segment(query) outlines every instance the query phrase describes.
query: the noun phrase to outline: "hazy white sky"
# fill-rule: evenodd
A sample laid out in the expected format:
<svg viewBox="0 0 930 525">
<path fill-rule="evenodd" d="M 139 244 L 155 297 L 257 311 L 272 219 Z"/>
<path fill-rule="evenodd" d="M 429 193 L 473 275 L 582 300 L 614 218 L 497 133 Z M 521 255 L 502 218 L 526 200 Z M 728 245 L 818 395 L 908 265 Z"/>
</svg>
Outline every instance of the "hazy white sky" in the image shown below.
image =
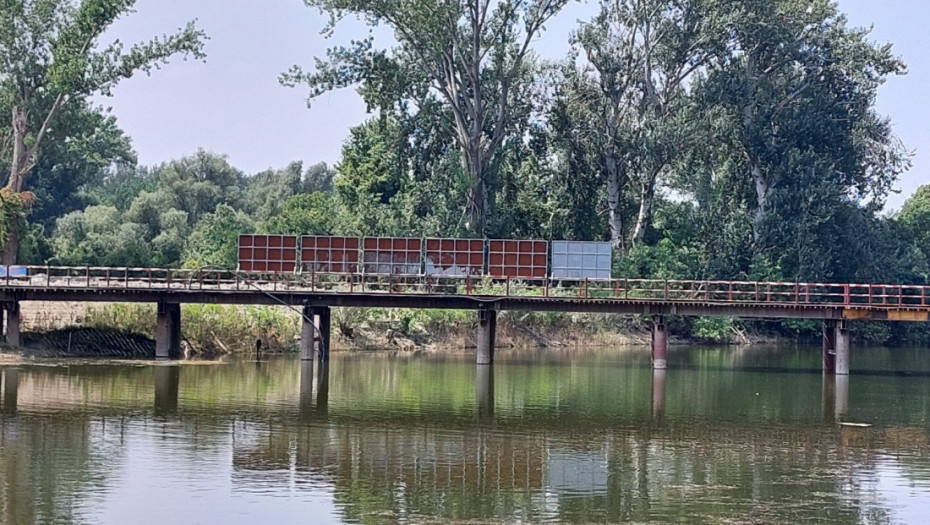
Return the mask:
<svg viewBox="0 0 930 525">
<path fill-rule="evenodd" d="M 128 44 L 172 31 L 194 17 L 209 36 L 206 62 L 175 62 L 150 77 L 140 76 L 119 84 L 112 97 L 99 100 L 114 112 L 122 128 L 131 136 L 141 164 L 152 165 L 183 156 L 202 148 L 228 156 L 232 163 L 249 174 L 271 167 L 281 167 L 294 160 L 335 162 L 350 128 L 366 119 L 364 106 L 353 89 L 345 89 L 316 98 L 309 110 L 306 105 L 306 90 L 281 87 L 277 76 L 294 64 L 309 66 L 333 44 L 366 34 L 362 24 L 340 26 L 335 40 L 326 40 L 318 33 L 327 19 L 315 10 L 305 7 L 302 0 L 138 0 L 137 12 L 117 22 L 106 37 L 120 39 Z M 873 37 L 878 43 L 892 42 L 909 67 L 909 75 L 889 80 L 880 93 L 878 109 L 893 120 L 896 132 L 915 153 L 914 167 L 898 184 L 902 195 L 892 196 L 889 207 L 895 208 L 921 184 L 930 183 L 930 163 L 924 158 L 930 147 L 930 104 L 924 103 L 930 88 L 930 61 L 927 25 L 930 21 L 930 0 L 839 0 L 840 8 L 847 13 L 853 25 L 874 26 Z M 542 58 L 561 58 L 567 51 L 567 35 L 580 19 L 587 19 L 594 10 L 593 2 L 572 5 L 551 23 L 535 47 Z"/>
</svg>

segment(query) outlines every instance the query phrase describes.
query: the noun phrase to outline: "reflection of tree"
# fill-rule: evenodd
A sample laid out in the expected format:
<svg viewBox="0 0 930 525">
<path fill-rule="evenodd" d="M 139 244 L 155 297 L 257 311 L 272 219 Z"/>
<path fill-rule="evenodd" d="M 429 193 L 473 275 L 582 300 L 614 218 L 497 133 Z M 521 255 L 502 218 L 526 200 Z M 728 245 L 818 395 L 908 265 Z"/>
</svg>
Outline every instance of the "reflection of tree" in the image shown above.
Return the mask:
<svg viewBox="0 0 930 525">
<path fill-rule="evenodd" d="M 121 448 L 118 443 L 123 422 L 118 419 L 110 420 L 71 413 L 66 417 L 52 419 L 20 415 L 15 418 L 0 418 L 0 523 L 68 523 L 78 521 L 75 512 L 86 495 L 101 492 L 124 459 Z"/>
<path fill-rule="evenodd" d="M 862 481 L 875 476 L 877 448 L 902 430 L 847 434 L 832 427 L 790 428 L 748 428 L 737 425 L 668 425 L 646 429 L 604 428 L 589 432 L 580 430 L 512 427 L 500 423 L 476 427 L 471 423 L 451 424 L 425 414 L 419 418 L 373 424 L 361 418 L 338 418 L 306 424 L 264 425 L 257 422 L 241 432 L 234 455 L 235 483 L 260 490 L 296 479 L 296 486 L 309 490 L 324 484 L 335 486 L 334 498 L 348 523 L 377 523 L 402 519 L 537 521 L 553 517 L 565 522 L 670 521 L 718 522 L 730 519 L 754 522 L 777 522 L 824 519 L 854 521 L 888 514 Z M 908 444 L 922 431 L 911 429 Z"/>
<path fill-rule="evenodd" d="M 494 414 L 480 415 L 476 405 L 475 366 L 470 362 L 435 364 L 398 360 L 336 358 L 331 365 L 329 410 L 300 412 L 300 364 L 291 361 L 179 367 L 178 383 L 166 382 L 178 396 L 177 409 L 156 412 L 157 377 L 151 367 L 27 368 L 20 375 L 17 416 L 0 416 L 0 522 L 73 521 L 81 518 L 70 509 L 88 504 L 78 499 L 114 482 L 114 467 L 133 451 L 134 430 L 143 432 L 178 465 L 200 465 L 208 457 L 232 467 L 231 480 L 235 492 L 332 491 L 346 521 L 356 523 L 433 520 L 611 522 L 656 520 L 790 522 L 831 518 L 841 521 L 882 520 L 890 515 L 867 481 L 887 470 L 925 484 L 930 435 L 926 428 L 884 425 L 871 429 L 840 429 L 822 419 L 820 374 L 767 374 L 713 370 L 669 370 L 665 381 L 666 417 L 658 421 L 652 414 L 652 370 L 618 359 L 574 364 L 556 360 L 545 365 L 497 364 L 494 370 Z M 861 416 L 882 409 L 856 402 L 858 385 L 926 400 L 921 381 L 907 382 L 902 392 L 896 381 L 851 377 L 850 409 Z M 926 407 L 893 408 L 907 422 Z"/>
</svg>

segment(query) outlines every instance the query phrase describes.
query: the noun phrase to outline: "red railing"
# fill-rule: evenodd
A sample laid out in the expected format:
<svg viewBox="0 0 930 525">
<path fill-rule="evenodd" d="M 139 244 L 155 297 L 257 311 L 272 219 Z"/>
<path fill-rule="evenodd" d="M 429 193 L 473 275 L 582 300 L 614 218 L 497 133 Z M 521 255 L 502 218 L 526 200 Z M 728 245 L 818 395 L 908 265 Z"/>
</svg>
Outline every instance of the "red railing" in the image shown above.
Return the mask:
<svg viewBox="0 0 930 525">
<path fill-rule="evenodd" d="M 759 305 L 792 305 L 841 306 L 855 308 L 893 308 L 930 309 L 930 286 L 906 285 L 674 280 L 640 279 L 622 279 L 573 281 L 549 279 L 536 280 L 483 278 L 474 276 L 415 276 L 309 272 L 297 273 L 290 272 L 250 273 L 224 270 L 45 266 L 0 266 L 6 272 L 0 279 L 0 286 L 9 289 L 33 288 L 46 289 L 135 289 L 241 291 L 257 288 L 266 291 L 458 295 L 498 297 L 540 297 L 684 303 L 713 303 Z"/>
</svg>

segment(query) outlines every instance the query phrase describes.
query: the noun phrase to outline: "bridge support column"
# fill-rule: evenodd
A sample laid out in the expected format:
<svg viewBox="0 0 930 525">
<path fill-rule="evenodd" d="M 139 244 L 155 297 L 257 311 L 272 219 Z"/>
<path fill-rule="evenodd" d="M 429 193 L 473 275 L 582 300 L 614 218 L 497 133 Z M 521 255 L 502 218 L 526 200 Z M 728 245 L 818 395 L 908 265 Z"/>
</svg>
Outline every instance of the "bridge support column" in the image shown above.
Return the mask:
<svg viewBox="0 0 930 525">
<path fill-rule="evenodd" d="M 850 341 L 848 327 L 846 321 L 829 320 L 824 322 L 823 337 L 823 356 L 822 360 L 824 373 L 839 375 L 848 375 L 849 371 L 850 355 Z"/>
<path fill-rule="evenodd" d="M 822 369 L 825 374 L 834 374 L 836 361 L 835 346 L 835 339 L 837 322 L 832 320 L 824 321 L 822 340 Z"/>
<path fill-rule="evenodd" d="M 331 311 L 329 307 L 308 307 L 303 308 L 301 338 L 301 360 L 313 360 L 316 356 L 322 361 L 327 361 L 329 356 L 331 337 Z"/>
<path fill-rule="evenodd" d="M 7 345 L 13 348 L 22 348 L 21 325 L 21 312 L 19 302 L 12 302 L 10 303 L 5 303 L 4 308 L 6 315 L 6 341 Z"/>
<path fill-rule="evenodd" d="M 476 361 L 478 365 L 489 365 L 493 363 L 496 334 L 497 314 L 497 310 L 478 310 L 478 321 L 476 338 L 477 342 Z"/>
<path fill-rule="evenodd" d="M 846 321 L 840 321 L 837 325 L 835 332 L 835 348 L 836 352 L 835 373 L 839 376 L 845 376 L 849 374 L 850 356 L 850 339 L 848 327 Z"/>
<path fill-rule="evenodd" d="M 653 316 L 653 322 L 651 343 L 652 351 L 652 360 L 653 368 L 657 370 L 663 370 L 667 368 L 668 331 L 664 316 Z"/>
<path fill-rule="evenodd" d="M 181 346 L 181 311 L 180 304 L 168 303 L 159 303 L 157 307 L 156 330 L 156 359 L 179 359 L 182 357 Z"/>
</svg>

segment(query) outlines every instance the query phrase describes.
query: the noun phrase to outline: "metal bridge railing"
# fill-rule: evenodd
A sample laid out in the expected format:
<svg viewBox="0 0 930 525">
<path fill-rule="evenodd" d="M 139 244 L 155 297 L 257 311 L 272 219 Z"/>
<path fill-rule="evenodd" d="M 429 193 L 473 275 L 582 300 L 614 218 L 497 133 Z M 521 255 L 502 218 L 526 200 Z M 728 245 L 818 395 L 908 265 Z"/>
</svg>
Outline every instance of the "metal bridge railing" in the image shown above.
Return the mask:
<svg viewBox="0 0 930 525">
<path fill-rule="evenodd" d="M 563 298 L 689 303 L 701 303 L 786 306 L 791 305 L 840 306 L 852 308 L 897 308 L 930 309 L 930 286 L 882 284 L 862 284 L 635 279 L 581 280 L 549 279 L 536 280 L 514 279 L 494 279 L 472 276 L 436 276 L 306 272 L 300 273 L 282 272 L 255 273 L 225 270 L 106 267 L 28 266 L 0 266 L 0 287 L 7 289 L 70 289 L 87 288 L 103 290 L 209 290 L 218 292 L 275 291 L 334 293 L 465 295 L 469 296 Z"/>
</svg>

